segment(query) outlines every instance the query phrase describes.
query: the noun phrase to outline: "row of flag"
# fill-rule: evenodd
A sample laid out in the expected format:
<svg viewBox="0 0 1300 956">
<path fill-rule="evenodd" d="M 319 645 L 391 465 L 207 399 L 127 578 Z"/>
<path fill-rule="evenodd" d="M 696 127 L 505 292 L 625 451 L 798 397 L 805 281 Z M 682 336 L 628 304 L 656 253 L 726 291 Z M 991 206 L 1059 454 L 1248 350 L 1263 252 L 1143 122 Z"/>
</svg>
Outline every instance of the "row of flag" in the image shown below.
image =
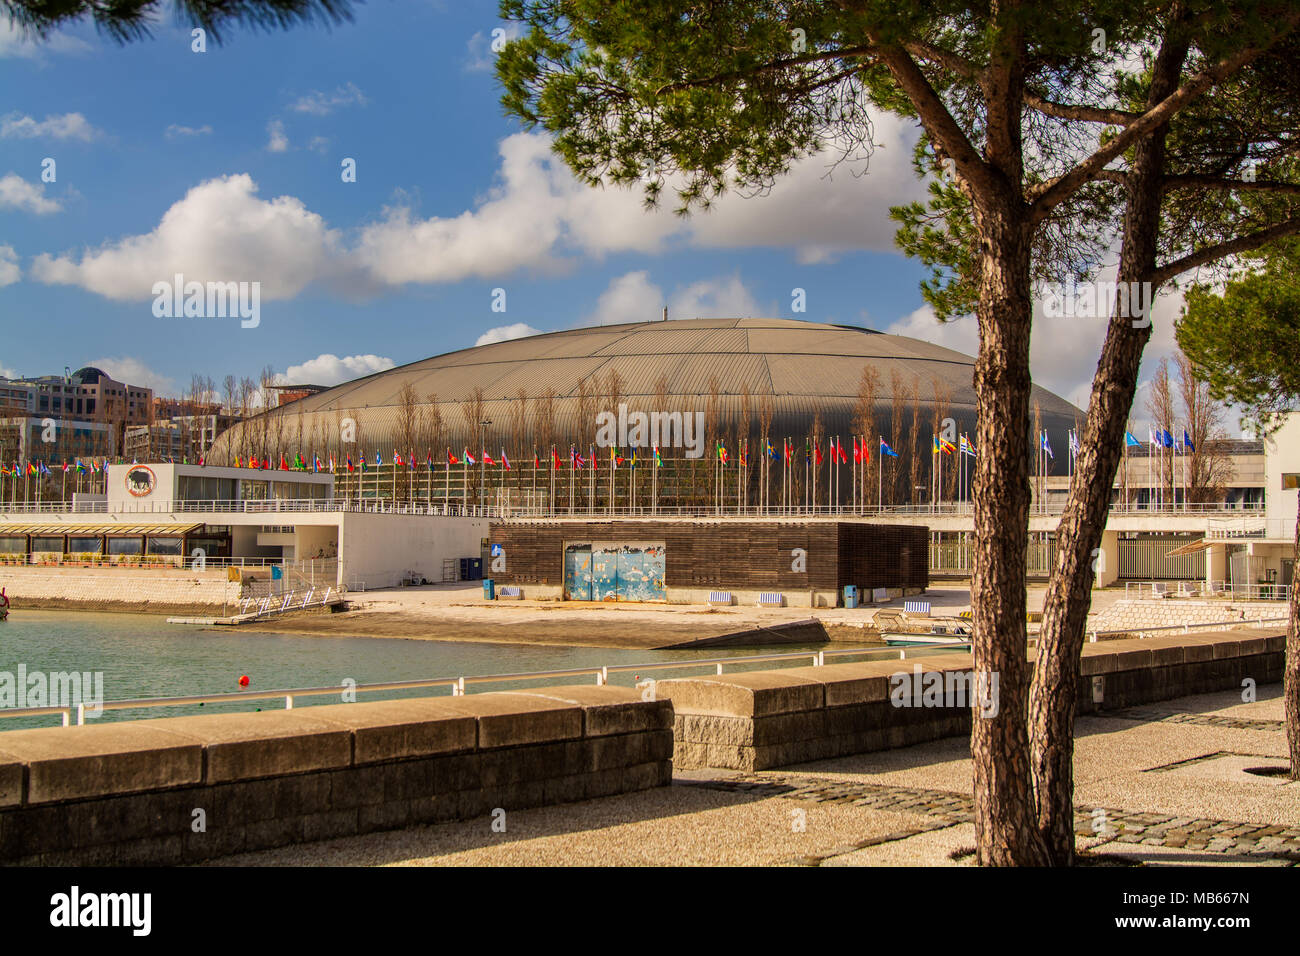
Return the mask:
<svg viewBox="0 0 1300 956">
<path fill-rule="evenodd" d="M 1192 439 L 1185 428 L 1182 431 L 1181 441 L 1175 439 L 1172 433 L 1167 429 L 1152 430 L 1149 426 L 1148 433 L 1148 444 L 1154 447 L 1171 448 L 1193 453 L 1196 449 Z M 1126 447 L 1141 447 L 1141 442 L 1127 430 L 1125 436 Z"/>
<path fill-rule="evenodd" d="M 36 475 L 51 476 L 56 473 L 69 474 L 99 474 L 107 468 L 107 462 L 102 462 L 92 459 L 86 462 L 78 458 L 71 463 L 65 461 L 51 468 L 47 461 L 29 461 L 24 464 L 15 463 L 10 466 L 0 463 L 0 476 L 11 477 L 36 476 Z"/>
</svg>

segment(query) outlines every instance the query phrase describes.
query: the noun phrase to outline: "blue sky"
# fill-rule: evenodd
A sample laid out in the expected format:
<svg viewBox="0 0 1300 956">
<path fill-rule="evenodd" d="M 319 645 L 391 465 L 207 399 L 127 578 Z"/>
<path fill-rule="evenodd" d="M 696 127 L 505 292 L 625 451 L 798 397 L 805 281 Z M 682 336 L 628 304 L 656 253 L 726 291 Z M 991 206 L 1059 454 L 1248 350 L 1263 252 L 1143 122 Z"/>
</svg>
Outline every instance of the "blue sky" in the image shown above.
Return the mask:
<svg viewBox="0 0 1300 956">
<path fill-rule="evenodd" d="M 186 389 L 192 374 L 254 376 L 267 364 L 294 380 L 331 384 L 384 367 L 522 332 L 658 317 L 666 304 L 672 316 L 766 315 L 855 324 L 922 337 L 972 354 L 976 341 L 973 319 L 939 326 L 918 294 L 922 268 L 894 250 L 888 206 L 923 191 L 909 167 L 915 132 L 907 123 L 881 116 L 869 165 L 829 169 L 833 155 L 805 160 L 767 197 L 727 197 L 716 211 L 680 221 L 667 210 L 647 215 L 632 192 L 580 188 L 549 150 L 546 139 L 504 116 L 490 63 L 496 3 L 474 0 L 461 4 L 379 2 L 358 8 L 352 25 L 263 34 L 232 30 L 223 45 L 192 53 L 189 28 L 167 20 L 147 40 L 119 47 L 81 25 L 37 46 L 0 27 L 0 375 L 52 373 L 89 363 L 165 393 Z M 1032 355 L 1037 382 L 1083 403 L 1104 329 L 1102 321 L 1071 318 L 1036 322 Z M 180 271 L 188 280 L 261 282 L 261 318 L 257 328 L 241 328 L 237 318 L 156 318 L 150 286 Z M 1158 305 L 1151 360 L 1170 353 L 1174 299 Z M 791 313 L 794 288 L 806 289 L 807 312 Z M 342 182 L 341 162 L 356 160 L 356 182 Z M 493 311 L 493 289 L 505 289 L 505 312 Z M 46 159 L 55 160 L 55 182 L 41 181 Z"/>
</svg>

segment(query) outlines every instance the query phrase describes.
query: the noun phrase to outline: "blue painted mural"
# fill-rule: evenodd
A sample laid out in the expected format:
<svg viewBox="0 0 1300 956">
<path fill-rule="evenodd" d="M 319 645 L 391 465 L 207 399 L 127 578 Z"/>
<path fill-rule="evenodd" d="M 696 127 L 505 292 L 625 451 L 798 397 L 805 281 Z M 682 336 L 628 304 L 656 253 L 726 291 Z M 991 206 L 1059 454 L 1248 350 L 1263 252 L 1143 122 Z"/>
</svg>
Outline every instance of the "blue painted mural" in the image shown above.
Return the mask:
<svg viewBox="0 0 1300 956">
<path fill-rule="evenodd" d="M 566 544 L 564 562 L 564 595 L 567 600 L 629 601 L 663 601 L 667 599 L 665 577 L 665 549 L 662 544 L 598 542 L 594 544 L 574 543 Z"/>
<path fill-rule="evenodd" d="M 564 599 L 569 600 L 592 600 L 592 549 L 590 544 L 567 544 L 565 548 L 564 561 Z"/>
</svg>

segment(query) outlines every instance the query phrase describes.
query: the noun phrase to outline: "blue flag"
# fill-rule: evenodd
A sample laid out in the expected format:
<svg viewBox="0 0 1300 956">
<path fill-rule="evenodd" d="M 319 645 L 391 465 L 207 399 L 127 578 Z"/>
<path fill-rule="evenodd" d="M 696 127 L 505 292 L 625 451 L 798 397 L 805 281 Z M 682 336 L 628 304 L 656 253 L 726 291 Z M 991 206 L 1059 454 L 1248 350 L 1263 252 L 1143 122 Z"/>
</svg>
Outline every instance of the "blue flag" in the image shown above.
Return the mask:
<svg viewBox="0 0 1300 956">
<path fill-rule="evenodd" d="M 1041 449 L 1047 454 L 1048 458 L 1054 460 L 1054 456 L 1048 437 L 1046 430 L 1044 430 L 1041 435 Z"/>
<path fill-rule="evenodd" d="M 1126 431 L 1125 434 L 1125 441 L 1126 447 L 1135 447 L 1140 445 L 1140 443 L 1131 433 Z"/>
<path fill-rule="evenodd" d="M 1183 443 L 1187 450 L 1191 451 L 1195 451 L 1195 446 L 1192 441 L 1185 428 L 1183 431 Z"/>
<path fill-rule="evenodd" d="M 880 441 L 880 452 L 885 455 L 891 457 L 898 457 L 897 453 L 882 438 Z"/>
</svg>

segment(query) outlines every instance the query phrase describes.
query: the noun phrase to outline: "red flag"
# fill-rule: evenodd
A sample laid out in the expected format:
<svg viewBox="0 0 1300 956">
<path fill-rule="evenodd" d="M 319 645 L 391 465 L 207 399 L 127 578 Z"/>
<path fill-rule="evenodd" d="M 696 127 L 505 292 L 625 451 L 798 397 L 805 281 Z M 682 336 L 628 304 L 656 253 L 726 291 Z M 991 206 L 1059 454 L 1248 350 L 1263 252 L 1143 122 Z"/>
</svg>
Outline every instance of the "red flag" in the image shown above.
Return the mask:
<svg viewBox="0 0 1300 956">
<path fill-rule="evenodd" d="M 448 449 L 447 455 L 448 461 L 448 465 L 452 465 L 460 463 L 459 459 Z"/>
<path fill-rule="evenodd" d="M 853 458 L 855 462 L 861 462 L 861 449 L 857 438 L 855 435 L 852 440 L 853 442 Z"/>
<path fill-rule="evenodd" d="M 819 446 L 815 441 L 814 444 L 814 463 L 819 466 L 823 460 L 823 456 Z"/>
<path fill-rule="evenodd" d="M 553 460 L 553 467 L 558 470 L 561 466 L 560 460 L 558 456 L 558 453 L 553 446 L 552 452 Z"/>
<path fill-rule="evenodd" d="M 285 457 L 284 453 L 282 453 L 280 464 L 280 470 L 289 470 L 289 466 Z"/>
</svg>

